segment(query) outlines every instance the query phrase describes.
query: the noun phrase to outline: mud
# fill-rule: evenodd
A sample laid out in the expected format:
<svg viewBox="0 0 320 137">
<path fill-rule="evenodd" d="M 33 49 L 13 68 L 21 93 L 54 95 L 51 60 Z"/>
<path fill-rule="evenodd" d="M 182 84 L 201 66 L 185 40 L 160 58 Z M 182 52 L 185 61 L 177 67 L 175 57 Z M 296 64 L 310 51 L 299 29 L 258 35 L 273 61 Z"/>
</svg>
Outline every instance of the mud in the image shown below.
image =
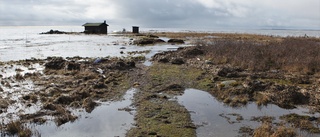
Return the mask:
<svg viewBox="0 0 320 137">
<path fill-rule="evenodd" d="M 182 65 L 181 68 L 190 67 L 194 67 L 206 71 L 203 77 L 209 77 L 211 86 L 209 92 L 226 103 L 234 106 L 238 106 L 242 104 L 245 104 L 249 101 L 261 102 L 263 104 L 268 102 L 277 104 L 284 108 L 293 108 L 297 105 L 307 105 L 314 108 L 316 111 L 320 110 L 317 103 L 319 99 L 318 96 L 319 92 L 315 91 L 318 84 L 318 75 L 308 75 L 307 77 L 302 74 L 298 74 L 286 73 L 282 71 L 275 72 L 269 71 L 262 71 L 260 72 L 247 70 L 227 65 L 214 65 L 209 63 L 205 53 L 207 47 L 203 46 L 197 46 L 195 47 L 188 47 L 180 48 L 176 51 L 172 51 L 156 54 L 153 59 L 156 62 L 168 64 L 168 63 Z M 178 57 L 182 59 L 183 63 L 175 63 Z M 228 81 L 234 81 L 229 84 L 224 84 Z M 309 80 L 313 79 L 313 81 Z"/>
<path fill-rule="evenodd" d="M 97 106 L 99 105 L 98 101 L 113 100 L 119 100 L 126 90 L 131 87 L 128 76 L 135 67 L 135 63 L 129 60 L 117 58 L 104 58 L 98 63 L 94 63 L 94 58 L 82 58 L 78 57 L 65 59 L 60 57 L 50 57 L 44 60 L 28 61 L 7 62 L 10 64 L 14 65 L 19 64 L 29 64 L 36 63 L 43 64 L 44 70 L 32 74 L 26 73 L 24 76 L 19 74 L 4 78 L 1 79 L 2 86 L 7 88 L 3 91 L 5 96 L 8 91 L 13 90 L 12 92 L 17 93 L 22 91 L 15 91 L 14 83 L 26 81 L 31 81 L 37 86 L 36 90 L 26 92 L 22 96 L 20 95 L 16 96 L 17 100 L 13 100 L 9 93 L 7 93 L 7 98 L 1 99 L 1 111 L 4 115 L 11 115 L 9 109 L 12 104 L 20 105 L 28 107 L 35 106 L 39 108 L 35 113 L 26 114 L 23 110 L 13 113 L 21 123 L 31 122 L 42 123 L 52 118 L 45 118 L 51 116 L 56 125 L 58 126 L 77 119 L 77 115 L 72 114 L 70 110 L 82 108 L 89 113 Z M 5 121 L 15 120 L 8 117 L 1 117 Z M 6 127 L 6 122 L 2 126 Z"/>
<path fill-rule="evenodd" d="M 197 125 L 192 122 L 189 112 L 174 99 L 176 95 L 182 95 L 187 87 L 206 91 L 222 102 L 231 107 L 242 107 L 251 102 L 255 102 L 259 105 L 275 104 L 283 108 L 291 109 L 302 105 L 310 109 L 310 113 L 320 112 L 319 72 L 315 71 L 309 74 L 279 70 L 253 70 L 231 65 L 223 58 L 217 62 L 207 49 L 211 47 L 199 44 L 198 46 L 182 47 L 174 51 L 161 52 L 152 57 L 153 64 L 149 67 L 142 64 L 143 58 L 136 57 L 118 58 L 105 57 L 95 58 L 72 57 L 67 58 L 57 57 L 49 57 L 45 59 L 36 59 L 6 62 L 1 63 L 1 71 L 6 72 L 0 76 L 2 99 L 0 100 L 1 116 L 4 121 L 1 125 L 1 129 L 8 129 L 8 123 L 15 121 L 22 123 L 30 122 L 42 124 L 48 121 L 54 121 L 57 126 L 77 120 L 78 116 L 71 111 L 75 109 L 84 109 L 87 113 L 91 112 L 104 101 L 119 101 L 128 89 L 132 87 L 138 88 L 139 92 L 134 95 L 133 105 L 136 109 L 134 126 L 128 131 L 127 136 L 196 136 Z M 143 39 L 152 44 L 158 41 L 156 36 L 174 38 L 183 40 L 187 39 L 196 44 L 198 40 L 211 42 L 207 40 L 224 39 L 246 40 L 259 43 L 280 42 L 286 38 L 281 38 L 264 36 L 227 34 L 183 34 L 158 33 L 149 36 L 143 35 Z M 231 123 L 241 121 L 241 115 L 229 113 L 220 115 L 228 120 L 229 117 L 236 117 L 237 121 L 230 121 Z M 258 131 L 243 127 L 241 132 L 258 136 Z M 136 36 L 132 38 L 143 43 L 134 44 L 146 44 Z M 269 125 L 263 125 L 258 129 L 270 128 Z M 292 123 L 289 118 L 283 117 L 288 123 Z M 27 113 L 23 108 L 33 108 Z M 137 51 L 127 54 L 141 54 Z M 305 120 L 305 117 L 298 117 L 294 118 Z M 316 116 L 314 122 L 319 120 Z M 147 50 L 140 53 L 148 53 Z M 25 67 L 16 68 L 20 65 Z M 18 111 L 9 112 L 14 109 Z M 318 131 L 317 128 L 311 131 Z M 31 66 L 37 64 L 39 66 Z"/>
</svg>

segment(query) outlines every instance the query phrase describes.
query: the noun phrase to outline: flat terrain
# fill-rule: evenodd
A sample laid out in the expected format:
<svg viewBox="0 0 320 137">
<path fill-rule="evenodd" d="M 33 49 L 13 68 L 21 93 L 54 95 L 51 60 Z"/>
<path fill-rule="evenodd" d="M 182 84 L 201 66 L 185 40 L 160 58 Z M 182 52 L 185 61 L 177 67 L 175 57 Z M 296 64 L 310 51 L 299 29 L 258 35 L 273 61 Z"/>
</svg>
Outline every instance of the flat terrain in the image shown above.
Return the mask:
<svg viewBox="0 0 320 137">
<path fill-rule="evenodd" d="M 135 107 L 135 124 L 125 135 L 130 136 L 196 136 L 197 125 L 193 124 L 188 110 L 174 100 L 175 96 L 183 94 L 184 90 L 188 88 L 200 89 L 209 93 L 220 101 L 231 107 L 245 107 L 249 102 L 254 102 L 261 106 L 271 104 L 275 104 L 283 108 L 290 109 L 300 106 L 310 109 L 310 113 L 320 113 L 320 92 L 319 88 L 320 80 L 320 39 L 304 37 L 279 37 L 244 34 L 183 33 L 170 33 L 163 32 L 137 36 L 126 35 L 137 42 L 142 39 L 146 40 L 152 44 L 160 42 L 156 36 L 176 39 L 177 43 L 173 42 L 174 46 L 181 43 L 180 39 L 194 46 L 180 47 L 175 51 L 168 51 L 155 54 L 152 58 L 152 66 L 143 65 L 144 57 L 140 56 L 135 57 L 119 58 L 106 57 L 97 59 L 91 58 L 74 57 L 70 58 L 52 57 L 45 59 L 37 59 L 5 62 L 1 62 L 2 71 L 7 71 L 13 68 L 16 73 L 11 76 L 0 75 L 1 84 L 0 91 L 2 95 L 0 108 L 3 115 L 8 113 L 10 106 L 18 104 L 26 107 L 38 106 L 38 110 L 34 113 L 14 112 L 17 117 L 5 116 L 1 119 L 7 118 L 1 125 L 2 135 L 10 135 L 29 136 L 36 134 L 29 128 L 24 123 L 32 123 L 43 124 L 47 121 L 53 120 L 59 126 L 71 121 L 75 121 L 78 117 L 69 110 L 82 108 L 89 113 L 99 106 L 99 102 L 121 100 L 126 91 L 132 87 L 138 88 L 139 92 L 135 93 L 132 105 Z M 265 117 L 253 119 L 261 122 L 261 126 L 255 129 L 243 127 L 239 131 L 239 135 L 248 136 L 281 136 L 286 135 L 297 136 L 296 128 L 316 135 L 320 133 L 319 125 L 320 121 L 319 117 L 292 114 L 281 116 L 282 122 L 274 123 L 273 118 Z M 31 81 L 34 88 L 21 88 L 26 81 Z M 38 64 L 44 68 L 33 72 L 37 69 L 33 64 Z M 18 91 L 14 88 L 23 89 Z M 21 69 L 23 66 L 26 70 Z M 129 109 L 125 111 L 133 111 Z"/>
</svg>

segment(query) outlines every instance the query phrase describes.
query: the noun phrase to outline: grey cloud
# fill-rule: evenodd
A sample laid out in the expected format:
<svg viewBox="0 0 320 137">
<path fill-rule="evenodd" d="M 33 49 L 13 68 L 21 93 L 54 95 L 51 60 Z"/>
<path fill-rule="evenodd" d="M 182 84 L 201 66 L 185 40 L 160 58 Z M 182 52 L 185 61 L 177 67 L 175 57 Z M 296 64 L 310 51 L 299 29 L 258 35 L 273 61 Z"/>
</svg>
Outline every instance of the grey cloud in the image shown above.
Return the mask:
<svg viewBox="0 0 320 137">
<path fill-rule="evenodd" d="M 69 6 L 73 4 L 68 4 L 68 0 L 67 2 L 60 0 L 52 1 L 54 0 L 49 0 L 45 1 L 41 0 L 14 0 L 10 1 L 1 1 L 0 5 L 5 5 L 0 8 L 0 13 L 4 13 L 0 15 L 0 25 L 59 25 L 59 23 L 68 24 L 68 22 L 73 21 L 76 16 L 82 9 L 81 7 L 77 6 Z"/>
<path fill-rule="evenodd" d="M 264 1 L 252 0 L 166 0 L 104 0 L 91 0 L 89 1 L 83 0 L 0 0 L 0 25 L 78 25 L 87 22 L 100 21 L 106 19 L 110 23 L 121 25 L 139 25 L 149 27 L 191 27 L 195 28 L 202 27 L 262 27 L 266 26 L 271 27 L 288 27 L 313 28 L 320 29 L 320 11 L 320 4 L 319 0 L 306 0 L 306 2 L 299 0 L 285 0 L 281 1 L 273 0 Z"/>
<path fill-rule="evenodd" d="M 182 3 L 181 0 L 172 0 L 169 2 L 155 1 L 143 0 L 129 1 L 121 0 L 115 1 L 116 5 L 121 5 L 121 17 L 129 19 L 135 21 L 135 23 L 140 23 L 144 25 L 151 26 L 163 27 L 174 26 L 187 26 L 190 24 L 195 24 L 202 25 L 204 20 L 209 23 L 215 25 L 211 23 L 214 22 L 220 18 L 222 19 L 230 15 L 222 15 L 224 12 L 221 10 L 217 10 L 213 11 L 210 9 L 206 8 L 202 5 L 198 3 L 192 2 L 187 0 Z"/>
</svg>

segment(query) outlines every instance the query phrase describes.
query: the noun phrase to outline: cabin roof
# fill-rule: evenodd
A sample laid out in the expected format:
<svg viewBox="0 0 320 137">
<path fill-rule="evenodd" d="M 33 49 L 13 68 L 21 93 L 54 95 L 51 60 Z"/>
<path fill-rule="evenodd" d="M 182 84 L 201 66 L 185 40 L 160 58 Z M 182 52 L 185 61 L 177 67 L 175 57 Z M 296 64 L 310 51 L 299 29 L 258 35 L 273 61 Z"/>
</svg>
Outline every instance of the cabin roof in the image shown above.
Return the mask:
<svg viewBox="0 0 320 137">
<path fill-rule="evenodd" d="M 86 23 L 83 25 L 81 26 L 90 26 L 95 27 L 96 26 L 100 26 L 106 23 Z M 105 25 L 110 26 L 108 24 Z"/>
</svg>

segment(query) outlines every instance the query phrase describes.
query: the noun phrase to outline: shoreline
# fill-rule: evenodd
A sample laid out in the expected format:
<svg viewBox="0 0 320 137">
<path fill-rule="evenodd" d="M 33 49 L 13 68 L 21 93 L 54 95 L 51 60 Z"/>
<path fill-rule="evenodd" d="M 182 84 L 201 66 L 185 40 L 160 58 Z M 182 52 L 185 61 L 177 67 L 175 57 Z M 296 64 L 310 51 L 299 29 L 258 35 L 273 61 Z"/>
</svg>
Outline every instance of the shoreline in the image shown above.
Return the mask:
<svg viewBox="0 0 320 137">
<path fill-rule="evenodd" d="M 298 29 L 300 28 L 294 29 L 295 28 L 289 29 L 275 29 L 269 28 L 271 29 L 259 28 L 253 29 L 231 28 L 213 28 L 201 29 L 179 28 L 155 28 L 141 27 L 140 30 L 141 33 L 167 32 L 182 33 L 188 32 L 197 33 L 222 33 L 243 34 L 268 35 L 268 36 L 295 37 L 301 37 L 305 36 L 305 34 L 310 37 L 315 37 L 319 38 L 320 36 L 319 29 Z M 80 33 L 84 31 L 82 26 L 0 26 L 1 28 L 12 29 L 19 28 L 24 31 L 23 32 L 27 34 L 44 32 L 52 29 L 53 30 L 59 30 L 67 32 L 76 33 Z M 122 32 L 123 28 L 127 30 L 131 30 L 131 28 L 127 26 L 117 26 L 113 27 L 110 27 L 109 32 L 109 34 Z M 30 32 L 23 28 L 32 28 L 38 30 L 38 32 Z"/>
<path fill-rule="evenodd" d="M 69 108 L 77 109 L 82 108 L 89 113 L 99 106 L 98 101 L 120 101 L 126 90 L 132 87 L 139 88 L 139 92 L 135 93 L 132 105 L 136 108 L 135 121 L 135 126 L 128 131 L 127 136 L 168 135 L 180 135 L 195 136 L 197 127 L 191 120 L 190 113 L 177 102 L 171 100 L 174 96 L 183 94 L 185 88 L 193 88 L 206 91 L 223 103 L 232 107 L 243 107 L 250 102 L 254 102 L 262 106 L 272 103 L 284 108 L 290 109 L 301 105 L 313 108 L 313 113 L 318 114 L 320 110 L 320 94 L 316 91 L 319 87 L 320 67 L 310 68 L 291 68 L 284 65 L 280 66 L 269 64 L 271 66 L 252 66 L 237 62 L 233 62 L 234 58 L 221 58 L 218 53 L 224 53 L 228 55 L 238 55 L 234 53 L 225 51 L 226 47 L 219 49 L 212 48 L 213 44 L 226 45 L 243 45 L 264 46 L 280 44 L 289 45 L 293 43 L 299 44 L 304 43 L 305 47 L 319 45 L 320 38 L 307 38 L 297 37 L 293 38 L 240 34 L 212 34 L 209 38 L 207 33 L 151 33 L 156 36 L 186 40 L 191 37 L 198 41 L 190 42 L 194 46 L 182 47 L 174 51 L 159 52 L 152 57 L 152 66 L 142 65 L 145 58 L 115 57 L 101 57 L 101 61 L 96 58 L 76 57 L 63 58 L 59 57 L 50 57 L 46 59 L 28 59 L 17 61 L 1 62 L 3 72 L 14 72 L 9 76 L 1 75 L 2 94 L 9 91 L 14 93 L 1 100 L 5 105 L 1 106 L 1 114 L 6 113 L 9 107 L 20 103 L 24 106 L 39 106 L 39 110 L 33 114 L 27 114 L 16 112 L 20 123 L 30 122 L 44 124 L 48 120 L 44 116 L 51 115 L 58 126 L 77 119 L 77 115 L 72 114 Z M 320 134 L 320 129 L 311 125 L 320 123 L 320 117 L 305 117 L 298 115 L 287 115 L 282 117 L 283 121 L 287 124 L 291 122 L 289 118 L 295 122 L 291 127 L 282 126 L 271 124 L 270 134 L 279 132 L 274 129 L 286 128 L 288 132 L 303 126 L 310 126 L 302 130 L 316 134 Z M 272 123 L 271 119 L 260 119 L 261 127 L 254 129 L 247 129 L 246 134 L 258 136 L 261 129 L 265 128 L 265 124 Z M 32 80 L 34 90 L 22 87 L 24 81 Z M 9 119 L 6 123 L 2 123 L 1 128 L 7 133 Z M 145 38 L 145 36 L 140 37 L 126 37 L 135 40 Z M 40 64 L 44 69 L 37 69 L 34 64 Z M 18 100 L 13 98 L 14 94 L 18 94 Z M 261 59 L 260 64 L 267 63 L 262 61 L 269 61 Z M 296 125 L 304 121 L 306 125 Z M 222 50 L 214 55 L 215 50 Z M 19 95 L 22 90 L 24 94 Z M 249 50 L 245 50 L 243 54 Z M 317 60 L 319 56 L 315 56 Z"/>
</svg>

